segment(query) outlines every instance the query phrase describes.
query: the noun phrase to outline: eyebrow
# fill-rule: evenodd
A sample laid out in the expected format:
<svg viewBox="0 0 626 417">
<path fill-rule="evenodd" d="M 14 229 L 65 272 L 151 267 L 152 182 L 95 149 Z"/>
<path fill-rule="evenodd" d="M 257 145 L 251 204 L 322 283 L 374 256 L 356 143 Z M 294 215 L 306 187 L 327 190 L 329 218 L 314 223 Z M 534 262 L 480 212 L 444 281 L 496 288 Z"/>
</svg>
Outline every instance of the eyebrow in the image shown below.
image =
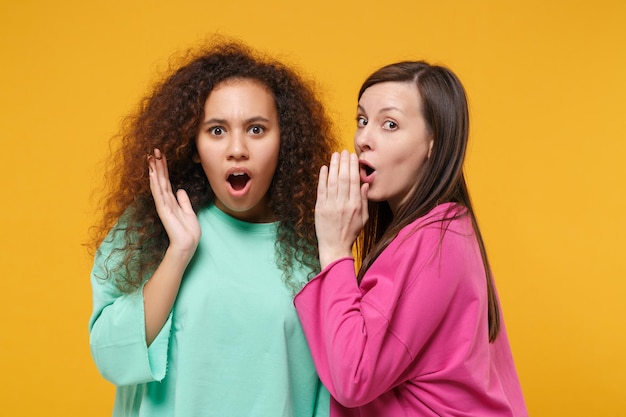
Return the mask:
<svg viewBox="0 0 626 417">
<path fill-rule="evenodd" d="M 257 116 L 244 120 L 244 124 L 247 124 L 257 122 L 264 122 L 269 124 L 270 120 L 262 116 Z M 214 124 L 228 124 L 228 119 L 212 118 L 206 120 L 202 122 L 203 125 Z"/>
<path fill-rule="evenodd" d="M 378 111 L 378 113 L 382 113 L 386 111 L 394 110 L 400 112 L 404 114 L 404 111 L 397 107 L 393 106 L 390 106 L 382 108 Z M 357 109 L 365 113 L 365 109 L 360 105 L 357 105 Z"/>
</svg>

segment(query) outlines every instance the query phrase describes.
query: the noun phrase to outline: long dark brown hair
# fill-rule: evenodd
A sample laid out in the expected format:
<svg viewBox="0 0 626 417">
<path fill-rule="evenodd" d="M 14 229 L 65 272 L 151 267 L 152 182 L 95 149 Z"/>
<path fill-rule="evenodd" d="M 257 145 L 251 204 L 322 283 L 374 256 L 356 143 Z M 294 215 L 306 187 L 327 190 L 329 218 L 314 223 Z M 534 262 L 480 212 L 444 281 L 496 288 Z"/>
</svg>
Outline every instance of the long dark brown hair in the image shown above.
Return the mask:
<svg viewBox="0 0 626 417">
<path fill-rule="evenodd" d="M 421 99 L 423 116 L 428 130 L 435 141 L 430 158 L 426 161 L 419 178 L 416 178 L 417 186 L 407 200 L 399 208 L 394 217 L 388 202 L 369 202 L 369 220 L 357 242 L 357 249 L 361 263 L 359 274 L 359 280 L 374 261 L 398 234 L 400 230 L 420 217 L 424 216 L 439 204 L 453 202 L 465 207 L 465 214 L 452 214 L 443 220 L 450 220 L 461 215 L 469 215 L 479 246 L 486 275 L 488 299 L 489 341 L 493 342 L 500 331 L 500 313 L 492 275 L 484 243 L 471 202 L 463 171 L 463 165 L 467 147 L 469 132 L 469 114 L 466 93 L 458 77 L 450 70 L 441 66 L 431 65 L 423 61 L 404 61 L 385 66 L 370 75 L 363 84 L 358 95 L 359 100 L 365 90 L 373 85 L 384 82 L 401 82 L 414 83 Z"/>
<path fill-rule="evenodd" d="M 156 147 L 166 154 L 172 189 L 185 189 L 196 212 L 212 203 L 215 197 L 201 165 L 193 160 L 197 152 L 195 141 L 203 115 L 205 102 L 216 85 L 228 79 L 250 79 L 259 82 L 272 92 L 277 109 L 280 129 L 280 145 L 278 165 L 268 192 L 269 206 L 279 222 L 276 247 L 276 264 L 283 270 L 286 283 L 294 292 L 300 284 L 292 281 L 290 272 L 298 261 L 311 271 L 309 278 L 320 269 L 314 223 L 314 209 L 319 169 L 328 160 L 337 143 L 330 120 L 317 94 L 317 87 L 294 69 L 252 49 L 237 40 L 212 39 L 201 49 L 188 52 L 161 82 L 143 99 L 135 113 L 125 119 L 115 148 L 107 164 L 106 180 L 107 189 L 103 198 L 101 219 L 93 229 L 92 251 L 101 244 L 111 228 L 123 234 L 124 245 L 115 249 L 116 253 L 109 256 L 119 259 L 103 279 L 112 278 L 112 272 L 119 271 L 116 283 L 121 291 L 130 292 L 138 288 L 161 261 L 170 241 L 158 216 L 150 190 L 146 158 Z"/>
</svg>

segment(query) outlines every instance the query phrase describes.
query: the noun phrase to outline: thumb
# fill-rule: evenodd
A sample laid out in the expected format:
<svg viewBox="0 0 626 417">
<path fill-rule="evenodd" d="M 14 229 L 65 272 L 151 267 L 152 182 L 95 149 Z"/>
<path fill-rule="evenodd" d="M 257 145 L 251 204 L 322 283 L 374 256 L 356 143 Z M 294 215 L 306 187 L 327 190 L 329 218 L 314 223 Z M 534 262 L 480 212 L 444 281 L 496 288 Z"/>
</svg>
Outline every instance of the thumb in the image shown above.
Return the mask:
<svg viewBox="0 0 626 417">
<path fill-rule="evenodd" d="M 176 197 L 179 205 L 183 211 L 189 213 L 193 213 L 193 209 L 189 198 L 188 195 L 185 190 L 181 189 L 179 189 L 176 193 Z"/>
</svg>

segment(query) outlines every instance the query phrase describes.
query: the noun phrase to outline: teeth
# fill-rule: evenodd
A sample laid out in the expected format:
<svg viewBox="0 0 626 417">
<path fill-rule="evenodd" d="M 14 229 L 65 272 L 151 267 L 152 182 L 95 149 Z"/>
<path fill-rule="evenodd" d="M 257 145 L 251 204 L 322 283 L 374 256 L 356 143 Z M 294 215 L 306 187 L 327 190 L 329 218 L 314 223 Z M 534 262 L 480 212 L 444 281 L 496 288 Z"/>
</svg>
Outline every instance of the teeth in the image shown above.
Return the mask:
<svg viewBox="0 0 626 417">
<path fill-rule="evenodd" d="M 238 173 L 233 173 L 230 175 L 237 176 L 242 176 L 246 174 L 242 172 L 236 172 Z"/>
</svg>

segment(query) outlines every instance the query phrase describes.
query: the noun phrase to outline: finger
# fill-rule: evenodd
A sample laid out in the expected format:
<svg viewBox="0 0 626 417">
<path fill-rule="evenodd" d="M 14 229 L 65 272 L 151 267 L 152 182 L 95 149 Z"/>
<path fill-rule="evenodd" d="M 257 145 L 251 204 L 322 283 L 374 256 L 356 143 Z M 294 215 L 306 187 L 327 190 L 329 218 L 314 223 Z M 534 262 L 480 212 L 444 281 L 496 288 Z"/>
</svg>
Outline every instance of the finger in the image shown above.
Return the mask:
<svg viewBox="0 0 626 417">
<path fill-rule="evenodd" d="M 346 200 L 350 198 L 350 154 L 345 149 L 341 154 L 340 159 L 338 177 L 338 197 L 343 200 Z"/>
<path fill-rule="evenodd" d="M 337 195 L 337 180 L 339 169 L 339 163 L 340 158 L 339 153 L 336 152 L 332 154 L 331 159 L 328 170 L 327 185 L 327 198 L 331 198 L 336 199 Z"/>
<path fill-rule="evenodd" d="M 349 176 L 350 198 L 352 201 L 359 202 L 361 199 L 361 194 L 360 196 L 361 189 L 359 167 L 359 161 L 357 155 L 353 153 L 349 157 Z"/>
<path fill-rule="evenodd" d="M 317 196 L 317 200 L 316 204 L 325 203 L 327 196 L 327 192 L 328 170 L 328 166 L 325 165 L 321 167 L 318 179 Z"/>
<path fill-rule="evenodd" d="M 147 159 L 149 168 L 149 181 L 151 192 L 156 203 L 162 202 L 162 190 L 160 186 L 158 181 L 156 164 L 155 157 L 152 155 L 148 155 Z"/>
<path fill-rule="evenodd" d="M 167 165 L 167 160 L 164 154 L 156 147 L 154 151 L 154 156 L 156 171 L 156 178 L 159 186 L 163 191 L 165 193 L 172 193 L 171 185 Z"/>
<path fill-rule="evenodd" d="M 149 175 L 150 181 L 150 188 L 158 214 L 162 221 L 170 214 L 174 212 L 179 205 L 172 191 L 167 168 L 167 161 L 165 157 L 159 149 L 155 149 L 153 155 L 148 157 L 148 161 L 150 169 Z"/>
<path fill-rule="evenodd" d="M 368 203 L 367 195 L 369 188 L 369 183 L 365 183 L 360 187 L 361 193 L 361 215 L 363 224 L 365 224 L 369 218 Z"/>
<path fill-rule="evenodd" d="M 149 173 L 151 173 L 155 171 L 155 164 L 153 155 L 149 154 L 147 156 L 147 160 L 149 171 Z"/>
<path fill-rule="evenodd" d="M 184 212 L 189 213 L 189 214 L 194 213 L 191 202 L 185 190 L 181 189 L 179 189 L 176 193 L 176 197 L 179 205 Z"/>
</svg>

